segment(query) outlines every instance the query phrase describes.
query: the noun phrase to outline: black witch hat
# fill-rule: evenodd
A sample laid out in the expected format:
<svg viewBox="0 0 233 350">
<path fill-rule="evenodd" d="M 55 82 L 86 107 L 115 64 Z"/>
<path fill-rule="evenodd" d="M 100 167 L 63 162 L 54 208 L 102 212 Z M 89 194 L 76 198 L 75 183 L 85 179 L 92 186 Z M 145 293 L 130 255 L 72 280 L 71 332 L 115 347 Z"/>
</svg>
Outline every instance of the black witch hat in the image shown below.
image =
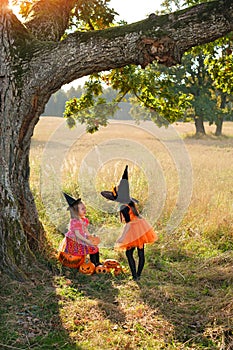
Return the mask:
<svg viewBox="0 0 233 350">
<path fill-rule="evenodd" d="M 136 203 L 138 203 L 138 200 L 134 199 L 135 198 L 130 197 L 129 191 L 128 174 L 128 165 L 126 165 L 124 172 L 120 181 L 119 185 L 114 187 L 112 191 L 102 191 L 101 194 L 104 198 L 117 202 L 124 204 L 130 203 L 132 201 Z"/>
<path fill-rule="evenodd" d="M 63 194 L 69 206 L 69 207 L 73 207 L 74 205 L 80 202 L 81 202 L 81 198 L 75 199 L 70 196 L 67 194 L 63 192 Z"/>
</svg>

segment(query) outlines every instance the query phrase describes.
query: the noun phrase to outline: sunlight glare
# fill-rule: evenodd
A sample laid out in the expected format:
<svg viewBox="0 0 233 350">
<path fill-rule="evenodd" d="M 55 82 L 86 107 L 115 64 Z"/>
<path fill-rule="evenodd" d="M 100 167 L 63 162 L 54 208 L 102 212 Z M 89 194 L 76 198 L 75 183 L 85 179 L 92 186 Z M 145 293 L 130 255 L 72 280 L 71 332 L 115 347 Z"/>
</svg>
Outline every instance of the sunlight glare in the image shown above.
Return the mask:
<svg viewBox="0 0 233 350">
<path fill-rule="evenodd" d="M 20 5 L 18 4 L 13 4 L 13 1 L 11 0 L 9 0 L 9 7 L 12 11 L 18 18 L 19 19 L 21 20 L 22 18 L 23 17 L 19 14 L 20 10 Z"/>
</svg>

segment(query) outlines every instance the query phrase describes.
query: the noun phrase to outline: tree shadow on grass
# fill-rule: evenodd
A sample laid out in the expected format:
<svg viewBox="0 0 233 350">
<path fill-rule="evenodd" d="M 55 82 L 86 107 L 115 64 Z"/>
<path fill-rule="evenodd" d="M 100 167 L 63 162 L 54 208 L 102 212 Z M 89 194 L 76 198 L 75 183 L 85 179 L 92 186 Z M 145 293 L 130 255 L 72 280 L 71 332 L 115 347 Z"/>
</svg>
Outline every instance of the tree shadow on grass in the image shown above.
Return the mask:
<svg viewBox="0 0 233 350">
<path fill-rule="evenodd" d="M 223 348 L 230 349 L 233 341 L 230 317 L 233 308 L 233 304 L 229 297 L 232 293 L 233 272 L 231 267 L 233 259 L 232 255 L 222 260 L 218 258 L 214 259 L 205 259 L 188 254 L 180 248 L 176 251 L 167 251 L 162 256 L 158 250 L 147 256 L 147 262 L 141 280 L 137 283 L 128 279 L 130 275 L 123 275 L 116 278 L 110 275 L 96 275 L 88 276 L 77 274 L 72 280 L 72 285 L 76 292 L 75 301 L 80 296 L 79 304 L 83 304 L 81 299 L 85 297 L 85 305 L 83 309 L 76 308 L 73 317 L 78 325 L 77 331 L 87 323 L 90 330 L 93 324 L 97 333 L 105 332 L 108 327 L 119 329 L 118 338 L 123 343 L 123 337 L 126 336 L 134 342 L 132 346 L 146 343 L 149 336 L 151 344 L 155 344 L 153 335 L 168 345 L 174 344 L 174 349 L 178 349 L 180 345 L 197 349 L 217 349 L 219 343 Z M 103 327 L 97 327 L 95 322 L 104 323 Z M 109 325 L 105 322 L 110 321 Z"/>
<path fill-rule="evenodd" d="M 56 293 L 54 285 L 54 277 L 51 271 L 47 270 L 45 266 L 41 266 L 41 271 L 38 267 L 32 268 L 28 274 L 29 279 L 24 282 L 19 282 L 11 279 L 5 275 L 1 275 L 0 290 L 0 297 L 1 301 L 0 306 L 0 349 L 39 349 L 50 350 L 54 349 L 77 350 L 82 350 L 83 348 L 74 344 L 71 340 L 68 333 L 64 328 L 61 321 L 59 307 L 59 298 Z"/>
<path fill-rule="evenodd" d="M 222 260 L 218 257 L 206 260 L 190 256 L 180 250 L 163 256 L 157 251 L 147 255 L 147 262 L 141 279 L 138 283 L 131 281 L 128 274 L 116 277 L 109 275 L 96 275 L 88 276 L 77 273 L 70 269 L 57 269 L 56 264 L 52 265 L 50 271 L 44 266 L 32 269 L 29 275 L 30 280 L 24 283 L 13 281 L 5 276 L 1 276 L 0 296 L 1 300 L 0 311 L 1 315 L 0 320 L 0 348 L 33 349 L 47 349 L 83 350 L 86 336 L 89 346 L 93 340 L 99 350 L 108 337 L 117 337 L 122 347 L 130 341 L 135 348 L 141 344 L 146 344 L 148 340 L 154 345 L 154 336 L 168 345 L 174 344 L 174 349 L 178 349 L 181 343 L 183 347 L 198 349 L 217 349 L 219 344 L 229 350 L 232 343 L 232 331 L 230 317 L 233 308 L 232 297 L 232 254 L 226 255 Z M 103 345 L 101 349 L 114 348 L 109 345 Z M 77 345 L 79 340 L 81 345 Z M 93 331 L 94 335 L 89 333 Z"/>
<path fill-rule="evenodd" d="M 95 322 L 100 325 L 98 330 L 97 325 L 94 330 L 100 334 L 103 329 L 106 333 L 106 328 L 113 323 L 123 323 L 125 319 L 125 314 L 118 303 L 118 290 L 114 285 L 115 276 L 109 275 L 99 275 L 95 274 L 91 276 L 84 275 L 73 269 L 63 268 L 57 260 L 43 261 L 40 257 L 34 266 L 25 268 L 28 280 L 24 282 L 13 281 L 7 276 L 1 276 L 0 289 L 0 349 L 11 348 L 28 350 L 31 349 L 38 349 L 51 350 L 55 349 L 76 350 L 82 350 L 86 348 L 83 344 L 85 343 L 85 336 L 79 336 L 86 327 L 89 331 Z M 86 340 L 91 342 L 87 335 Z"/>
<path fill-rule="evenodd" d="M 24 282 L 13 281 L 7 276 L 2 276 L 0 288 L 0 297 L 1 301 L 0 310 L 0 348 L 5 349 L 12 348 L 28 350 L 31 349 L 39 349 L 50 350 L 54 349 L 77 350 L 82 350 L 86 348 L 83 344 L 85 343 L 85 337 L 82 332 L 87 328 L 90 332 L 91 327 L 95 327 L 95 332 L 101 334 L 102 330 L 106 331 L 106 327 L 113 324 L 125 323 L 125 314 L 118 302 L 118 290 L 114 285 L 115 277 L 110 274 L 106 275 L 99 275 L 95 274 L 91 276 L 81 274 L 77 270 L 73 269 L 65 268 L 56 261 L 47 261 L 37 262 L 37 266 L 27 269 L 28 280 Z M 86 341 L 91 342 L 92 338 L 89 339 L 87 334 Z"/>
<path fill-rule="evenodd" d="M 104 274 L 94 274 L 90 276 L 81 274 L 78 272 L 73 280 L 73 284 L 82 294 L 84 296 L 96 302 L 96 310 L 98 310 L 100 318 L 104 319 L 108 319 L 111 323 L 125 323 L 125 313 L 119 304 L 118 299 L 119 290 L 114 286 L 114 280 L 117 280 L 110 273 Z"/>
<path fill-rule="evenodd" d="M 144 276 L 139 283 L 140 293 L 143 300 L 148 306 L 158 311 L 173 327 L 173 339 L 186 345 L 196 349 L 217 349 L 220 343 L 222 348 L 230 349 L 233 344 L 232 323 L 230 319 L 233 309 L 232 300 L 228 299 L 232 292 L 233 273 L 231 266 L 233 257 L 229 258 L 228 263 L 220 264 L 211 259 L 191 258 L 183 252 L 174 254 L 178 259 L 170 259 L 166 260 L 166 257 L 159 259 L 157 251 L 157 257 L 149 262 L 148 267 L 145 271 Z"/>
</svg>

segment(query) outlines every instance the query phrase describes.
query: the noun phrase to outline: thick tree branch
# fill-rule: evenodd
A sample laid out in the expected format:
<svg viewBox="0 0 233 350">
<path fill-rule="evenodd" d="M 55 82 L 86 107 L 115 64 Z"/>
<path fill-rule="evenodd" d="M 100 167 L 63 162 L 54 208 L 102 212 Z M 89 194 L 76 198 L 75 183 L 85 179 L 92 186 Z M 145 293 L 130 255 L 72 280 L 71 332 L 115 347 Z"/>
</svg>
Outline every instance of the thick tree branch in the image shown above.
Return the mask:
<svg viewBox="0 0 233 350">
<path fill-rule="evenodd" d="M 38 79 L 41 80 L 39 85 L 45 89 L 53 87 L 54 91 L 64 84 L 81 77 L 92 73 L 111 69 L 124 66 L 128 64 L 136 64 L 144 67 L 155 60 L 168 66 L 174 65 L 180 63 L 182 55 L 191 47 L 210 42 L 225 35 L 233 30 L 233 4 L 231 0 L 223 0 L 205 3 L 180 11 L 167 15 L 162 16 L 150 15 L 148 19 L 125 26 L 111 28 L 106 30 L 83 33 L 75 33 L 68 36 L 66 40 L 58 43 L 49 45 L 47 49 L 43 48 L 39 58 L 38 54 L 31 62 L 31 68 L 34 72 L 37 78 L 34 83 L 38 86 Z M 43 81 L 46 76 L 46 86 L 43 85 Z M 40 68 L 38 72 L 38 60 L 40 60 Z"/>
</svg>

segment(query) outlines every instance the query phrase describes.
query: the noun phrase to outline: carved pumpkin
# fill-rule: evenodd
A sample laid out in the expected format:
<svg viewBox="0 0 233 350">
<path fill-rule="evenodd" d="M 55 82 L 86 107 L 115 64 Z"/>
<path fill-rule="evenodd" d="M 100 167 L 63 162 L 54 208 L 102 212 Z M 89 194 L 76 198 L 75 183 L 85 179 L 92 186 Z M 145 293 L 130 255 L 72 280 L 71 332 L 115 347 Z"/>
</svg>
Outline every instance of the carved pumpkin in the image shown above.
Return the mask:
<svg viewBox="0 0 233 350">
<path fill-rule="evenodd" d="M 107 268 L 112 268 L 114 269 L 120 267 L 120 264 L 117 260 L 113 259 L 106 259 L 104 262 L 104 266 L 109 267 Z"/>
<path fill-rule="evenodd" d="M 89 235 L 88 238 L 92 243 L 94 245 L 98 245 L 100 242 L 101 241 L 99 237 L 97 236 L 95 236 Z"/>
<path fill-rule="evenodd" d="M 114 275 L 117 276 L 122 272 L 122 268 L 119 266 L 120 267 L 116 267 L 114 270 Z"/>
<path fill-rule="evenodd" d="M 81 264 L 83 264 L 85 260 L 85 256 L 75 256 L 69 253 L 63 252 L 59 252 L 58 256 L 58 260 L 62 263 L 63 266 L 71 268 L 79 268 Z"/>
<path fill-rule="evenodd" d="M 107 267 L 103 265 L 98 265 L 100 266 L 97 266 L 95 271 L 96 271 L 97 274 L 101 274 L 101 273 L 105 274 L 110 272 L 109 269 L 108 267 L 107 269 Z"/>
<path fill-rule="evenodd" d="M 91 275 L 95 272 L 95 266 L 92 262 L 88 260 L 89 261 L 87 261 L 80 265 L 79 270 L 80 272 L 84 274 Z"/>
</svg>

